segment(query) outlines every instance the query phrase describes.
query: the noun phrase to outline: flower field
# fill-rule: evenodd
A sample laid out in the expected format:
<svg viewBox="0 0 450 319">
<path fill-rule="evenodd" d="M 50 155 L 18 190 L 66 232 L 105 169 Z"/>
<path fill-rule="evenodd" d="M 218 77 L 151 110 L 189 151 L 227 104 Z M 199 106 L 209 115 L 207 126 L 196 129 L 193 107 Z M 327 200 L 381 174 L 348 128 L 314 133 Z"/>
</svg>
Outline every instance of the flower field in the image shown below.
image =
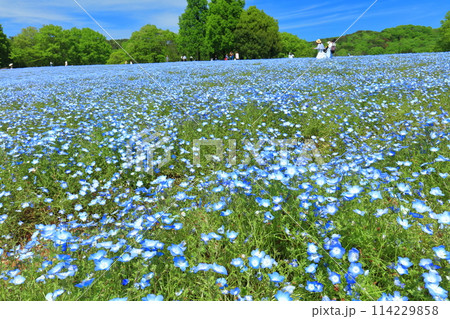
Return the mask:
<svg viewBox="0 0 450 319">
<path fill-rule="evenodd" d="M 287 59 L 102 66 L 56 67 L 0 70 L 0 300 L 414 300 L 448 300 L 450 278 L 450 53 L 436 53 L 336 58 L 331 60 Z"/>
</svg>

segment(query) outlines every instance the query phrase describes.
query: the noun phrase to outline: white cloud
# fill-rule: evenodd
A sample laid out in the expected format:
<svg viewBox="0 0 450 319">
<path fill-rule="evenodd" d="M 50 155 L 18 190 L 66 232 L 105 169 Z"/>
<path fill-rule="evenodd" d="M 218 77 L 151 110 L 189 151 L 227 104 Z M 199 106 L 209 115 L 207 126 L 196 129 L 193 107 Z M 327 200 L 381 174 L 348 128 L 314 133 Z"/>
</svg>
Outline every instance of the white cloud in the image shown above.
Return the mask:
<svg viewBox="0 0 450 319">
<path fill-rule="evenodd" d="M 176 31 L 178 30 L 178 16 L 183 12 L 187 2 L 186 0 L 76 0 L 47 0 L 45 1 L 17 0 L 12 7 L 10 1 L 0 0 L 0 8 L 9 8 L 0 10 L 0 17 L 3 21 L 4 26 L 8 25 L 10 29 L 15 28 L 17 33 L 23 28 L 32 25 L 38 26 L 48 24 L 54 24 L 61 25 L 66 28 L 71 27 L 89 27 L 99 30 L 84 11 L 78 5 L 78 4 L 97 20 L 108 32 L 112 34 L 117 32 L 122 37 L 129 37 L 133 31 L 135 31 L 145 24 L 154 24 L 161 28 Z M 123 19 L 119 18 L 123 15 Z"/>
</svg>

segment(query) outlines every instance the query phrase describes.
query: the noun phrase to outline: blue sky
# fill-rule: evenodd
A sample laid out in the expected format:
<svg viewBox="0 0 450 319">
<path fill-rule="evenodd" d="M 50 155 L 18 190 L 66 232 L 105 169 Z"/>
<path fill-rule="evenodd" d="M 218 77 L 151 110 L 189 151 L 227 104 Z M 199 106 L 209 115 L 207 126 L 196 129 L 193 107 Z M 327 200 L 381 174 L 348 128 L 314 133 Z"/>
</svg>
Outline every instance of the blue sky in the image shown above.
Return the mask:
<svg viewBox="0 0 450 319">
<path fill-rule="evenodd" d="M 317 38 L 339 36 L 376 0 L 331 0 L 315 1 L 293 0 L 246 0 L 246 7 L 254 5 L 279 21 L 280 31 L 290 32 L 306 40 L 313 40 Z M 154 24 L 160 28 L 178 32 L 178 16 L 185 10 L 186 0 L 76 0 L 116 39 L 129 38 L 132 32 L 138 30 L 145 24 Z M 31 26 L 40 27 L 46 24 L 55 24 L 66 28 L 76 27 L 80 28 L 87 27 L 102 32 L 100 28 L 80 9 L 74 0 L 14 0 L 0 0 L 0 23 L 8 36 L 17 35 L 23 27 Z M 450 0 L 380 0 L 346 33 L 350 33 L 360 30 L 371 30 L 378 31 L 399 25 L 412 24 L 430 26 L 435 28 L 440 26 L 440 22 L 450 8 Z"/>
</svg>

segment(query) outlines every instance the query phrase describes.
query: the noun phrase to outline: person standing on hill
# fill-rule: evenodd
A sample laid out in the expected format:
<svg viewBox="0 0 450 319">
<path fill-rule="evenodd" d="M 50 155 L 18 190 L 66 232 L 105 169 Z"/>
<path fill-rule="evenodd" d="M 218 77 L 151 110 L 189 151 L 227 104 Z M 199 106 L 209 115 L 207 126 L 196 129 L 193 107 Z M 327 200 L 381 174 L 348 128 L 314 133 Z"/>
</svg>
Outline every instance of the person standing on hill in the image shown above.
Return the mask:
<svg viewBox="0 0 450 319">
<path fill-rule="evenodd" d="M 321 59 L 326 58 L 326 55 L 324 51 L 325 48 L 320 39 L 319 39 L 317 40 L 316 41 L 317 47 L 313 48 L 314 49 L 318 50 L 318 53 L 316 57 L 317 59 Z"/>
<path fill-rule="evenodd" d="M 332 58 L 335 52 L 336 48 L 336 42 L 335 44 L 336 40 L 334 39 L 330 41 L 328 41 L 328 47 L 327 54 L 329 58 Z"/>
</svg>

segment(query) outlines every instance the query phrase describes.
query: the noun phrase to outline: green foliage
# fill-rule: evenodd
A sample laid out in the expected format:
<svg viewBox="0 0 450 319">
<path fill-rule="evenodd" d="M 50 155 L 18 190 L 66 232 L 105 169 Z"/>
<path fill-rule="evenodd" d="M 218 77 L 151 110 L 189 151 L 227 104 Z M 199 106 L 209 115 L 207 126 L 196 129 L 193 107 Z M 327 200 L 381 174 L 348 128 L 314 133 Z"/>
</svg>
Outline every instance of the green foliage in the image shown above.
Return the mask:
<svg viewBox="0 0 450 319">
<path fill-rule="evenodd" d="M 240 19 L 236 27 L 235 33 L 236 41 L 236 46 L 243 57 L 252 59 L 269 58 L 277 57 L 281 50 L 281 45 L 280 36 L 278 30 L 278 22 L 273 18 L 264 13 L 264 11 L 258 9 L 254 6 L 250 6 L 247 10 L 242 12 Z"/>
<path fill-rule="evenodd" d="M 180 53 L 190 56 L 194 56 L 196 60 L 201 60 L 208 59 L 208 56 L 206 40 L 206 24 L 208 12 L 207 0 L 187 0 L 187 6 L 184 13 L 179 18 L 179 40 L 178 45 Z"/>
<path fill-rule="evenodd" d="M 130 55 L 139 63 L 149 63 L 158 62 L 157 56 L 161 55 L 165 57 L 168 56 L 171 61 L 178 60 L 178 52 L 176 48 L 177 38 L 176 34 L 168 30 L 162 30 L 153 25 L 145 25 L 140 30 L 133 33 L 129 41 L 126 41 L 125 48 Z"/>
<path fill-rule="evenodd" d="M 411 25 L 404 25 L 386 29 L 380 32 L 372 31 L 359 31 L 342 37 L 337 44 L 337 55 L 345 56 L 349 53 L 352 55 L 374 55 L 385 54 L 408 53 L 413 53 L 434 52 L 436 49 L 436 45 L 438 38 L 438 32 L 430 27 Z M 325 42 L 332 39 L 330 38 L 323 41 Z"/>
<path fill-rule="evenodd" d="M 280 32 L 281 44 L 281 51 L 279 57 L 287 57 L 290 52 L 296 57 L 311 57 L 312 55 L 309 43 L 305 40 L 301 39 L 297 36 L 293 34 L 285 32 Z"/>
<path fill-rule="evenodd" d="M 41 65 L 41 55 L 37 47 L 38 40 L 37 36 L 39 32 L 35 27 L 29 27 L 22 29 L 22 32 L 16 36 L 12 38 L 11 53 L 11 58 L 13 61 L 15 66 L 22 67 L 28 66 L 30 67 L 37 66 Z"/>
<path fill-rule="evenodd" d="M 122 50 L 120 49 L 112 52 L 108 60 L 107 59 L 107 64 L 124 64 L 126 60 L 127 62 L 129 59 L 128 55 Z"/>
<path fill-rule="evenodd" d="M 2 67 L 7 66 L 9 62 L 10 46 L 10 42 L 6 35 L 3 33 L 3 29 L 1 23 L 0 26 L 0 67 Z"/>
<path fill-rule="evenodd" d="M 103 64 L 107 62 L 112 50 L 110 44 L 108 43 L 103 35 L 91 29 L 87 28 L 79 29 L 73 28 L 70 30 L 65 30 L 67 44 L 66 48 L 67 48 L 66 60 L 71 64 L 78 65 Z"/>
<path fill-rule="evenodd" d="M 206 37 L 209 53 L 221 59 L 226 54 L 235 49 L 235 36 L 234 32 L 238 23 L 242 11 L 245 4 L 245 0 L 212 0 L 209 6 L 209 13 L 206 24 Z"/>
<path fill-rule="evenodd" d="M 15 66 L 22 67 L 48 66 L 51 62 L 55 65 L 63 65 L 67 60 L 71 65 L 103 64 L 107 61 L 111 53 L 111 47 L 104 36 L 97 32 L 89 28 L 64 30 L 61 26 L 46 25 L 39 29 L 32 27 L 27 27 L 19 34 L 12 39 L 11 57 Z"/>
<path fill-rule="evenodd" d="M 441 26 L 439 29 L 439 38 L 438 47 L 443 51 L 450 51 L 450 11 L 449 11 L 441 22 Z"/>
</svg>

